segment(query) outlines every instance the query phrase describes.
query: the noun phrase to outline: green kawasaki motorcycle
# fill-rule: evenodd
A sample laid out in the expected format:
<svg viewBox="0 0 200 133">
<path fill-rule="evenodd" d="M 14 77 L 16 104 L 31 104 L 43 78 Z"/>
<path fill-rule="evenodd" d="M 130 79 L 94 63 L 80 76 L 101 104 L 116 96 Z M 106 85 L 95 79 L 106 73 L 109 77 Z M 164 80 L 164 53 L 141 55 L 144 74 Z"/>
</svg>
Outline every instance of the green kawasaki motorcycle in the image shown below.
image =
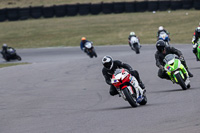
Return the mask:
<svg viewBox="0 0 200 133">
<path fill-rule="evenodd" d="M 197 51 L 196 56 L 197 54 L 198 61 L 200 61 L 200 39 L 199 39 L 196 45 L 197 45 Z"/>
<path fill-rule="evenodd" d="M 164 60 L 165 64 L 164 68 L 167 72 L 167 73 L 172 81 L 174 83 L 175 83 L 179 84 L 182 88 L 184 90 L 188 89 L 189 87 L 190 89 L 190 81 L 188 73 L 186 69 L 181 62 L 177 55 L 173 54 L 169 54 L 165 56 Z"/>
</svg>

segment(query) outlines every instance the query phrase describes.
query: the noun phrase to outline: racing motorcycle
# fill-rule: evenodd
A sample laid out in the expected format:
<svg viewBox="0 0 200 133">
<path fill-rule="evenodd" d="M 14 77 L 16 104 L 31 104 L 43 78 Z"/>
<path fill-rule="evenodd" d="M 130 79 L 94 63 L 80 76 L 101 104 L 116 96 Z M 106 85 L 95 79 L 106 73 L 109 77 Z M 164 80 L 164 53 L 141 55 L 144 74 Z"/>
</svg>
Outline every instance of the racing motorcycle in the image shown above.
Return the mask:
<svg viewBox="0 0 200 133">
<path fill-rule="evenodd" d="M 200 61 L 200 38 L 197 43 L 194 45 L 193 44 L 193 48 L 196 48 L 197 50 L 196 57 L 197 55 L 197 61 Z"/>
<path fill-rule="evenodd" d="M 147 103 L 147 99 L 145 91 L 141 89 L 138 82 L 136 78 L 130 74 L 127 70 L 123 69 L 116 69 L 112 77 L 111 81 L 112 85 L 114 85 L 118 92 L 121 97 L 125 100 L 129 102 L 129 103 L 132 107 L 136 107 L 140 104 L 141 105 L 145 105 Z"/>
<path fill-rule="evenodd" d="M 7 61 L 13 60 L 17 60 L 21 61 L 21 57 L 17 54 L 15 49 L 11 47 L 8 47 L 7 52 L 7 54 L 6 54 L 3 52 L 1 52 L 3 58 Z"/>
<path fill-rule="evenodd" d="M 140 51 L 141 46 L 138 39 L 138 38 L 133 36 L 133 38 L 132 36 L 129 42 L 131 49 L 135 51 L 137 55 L 138 54 L 140 53 Z"/>
<path fill-rule="evenodd" d="M 86 53 L 90 58 L 97 57 L 97 55 L 94 48 L 92 44 L 92 42 L 86 42 L 85 45 L 85 51 Z"/>
<path fill-rule="evenodd" d="M 166 34 L 168 33 L 162 32 L 161 32 L 159 36 L 158 40 L 162 40 L 166 42 L 166 46 L 170 46 L 169 43 L 170 40 L 168 35 Z"/>
<path fill-rule="evenodd" d="M 173 54 L 169 54 L 165 56 L 164 60 L 165 64 L 164 68 L 169 76 L 172 82 L 180 85 L 181 86 L 183 90 L 185 90 L 189 88 L 190 88 L 190 81 L 188 73 L 186 69 L 182 63 L 181 62 L 177 55 Z"/>
</svg>

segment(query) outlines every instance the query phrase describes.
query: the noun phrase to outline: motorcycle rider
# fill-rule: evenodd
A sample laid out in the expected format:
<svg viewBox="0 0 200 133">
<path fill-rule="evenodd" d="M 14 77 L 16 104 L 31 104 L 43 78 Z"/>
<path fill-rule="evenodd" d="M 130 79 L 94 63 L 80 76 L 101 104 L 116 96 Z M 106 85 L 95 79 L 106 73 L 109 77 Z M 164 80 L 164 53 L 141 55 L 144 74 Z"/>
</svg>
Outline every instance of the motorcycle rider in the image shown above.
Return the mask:
<svg viewBox="0 0 200 133">
<path fill-rule="evenodd" d="M 131 46 L 131 42 L 130 44 L 131 37 L 136 37 L 137 38 L 139 42 L 138 42 L 141 47 L 139 37 L 136 36 L 135 32 L 130 32 L 129 37 L 128 37 L 130 48 Z"/>
<path fill-rule="evenodd" d="M 169 79 L 170 81 L 170 77 L 169 77 L 164 69 L 164 66 L 165 64 L 163 60 L 167 54 L 176 54 L 179 58 L 181 62 L 185 67 L 188 72 L 189 77 L 193 77 L 193 74 L 189 71 L 185 61 L 183 55 L 181 51 L 171 46 L 169 47 L 166 46 L 166 42 L 162 40 L 158 40 L 156 43 L 156 46 L 157 50 L 155 54 L 156 66 L 159 67 L 158 74 L 159 77 L 163 79 L 163 78 L 165 79 Z"/>
<path fill-rule="evenodd" d="M 199 40 L 200 36 L 200 24 L 195 30 L 194 34 L 193 35 L 192 41 L 193 47 L 193 53 L 195 54 L 197 62 L 198 61 L 200 60 L 197 58 L 197 45 L 198 47 L 197 41 Z"/>
<path fill-rule="evenodd" d="M 157 34 L 157 39 L 159 39 L 160 33 L 163 32 L 165 32 L 169 37 L 169 33 L 166 29 L 165 30 L 163 26 L 159 26 Z M 169 39 L 170 41 L 170 38 Z"/>
<path fill-rule="evenodd" d="M 137 80 L 141 88 L 144 89 L 145 87 L 140 78 L 139 75 L 138 71 L 134 70 L 133 70 L 131 66 L 118 60 L 113 60 L 111 56 L 110 56 L 107 55 L 102 58 L 102 63 L 104 67 L 103 66 L 102 73 L 103 75 L 107 84 L 110 85 L 110 95 L 114 96 L 115 95 L 119 94 L 115 87 L 112 85 L 111 80 L 112 76 L 114 73 L 116 69 L 120 68 L 124 68 L 128 70 L 130 74 L 134 76 Z"/>
<path fill-rule="evenodd" d="M 85 52 L 87 52 L 85 50 L 85 46 L 86 42 L 90 42 L 87 40 L 86 41 L 86 37 L 82 37 L 81 39 L 80 46 L 81 50 Z"/>
<path fill-rule="evenodd" d="M 7 44 L 3 44 L 2 49 L 2 51 L 1 52 L 5 59 L 7 59 L 9 56 L 8 49 L 12 48 L 13 47 L 8 47 Z"/>
</svg>

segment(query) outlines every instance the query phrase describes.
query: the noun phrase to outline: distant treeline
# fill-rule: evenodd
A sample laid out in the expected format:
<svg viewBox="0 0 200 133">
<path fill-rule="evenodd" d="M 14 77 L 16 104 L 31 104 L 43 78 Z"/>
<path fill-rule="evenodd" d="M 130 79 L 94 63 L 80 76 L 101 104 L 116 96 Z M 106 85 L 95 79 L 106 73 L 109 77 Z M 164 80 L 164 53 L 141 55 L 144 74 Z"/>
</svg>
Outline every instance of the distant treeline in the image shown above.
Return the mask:
<svg viewBox="0 0 200 133">
<path fill-rule="evenodd" d="M 100 13 L 106 14 L 115 13 L 124 13 L 134 12 L 155 11 L 175 10 L 180 9 L 189 9 L 193 8 L 197 10 L 200 10 L 200 0 L 156 0 L 158 1 L 153 0 L 149 0 L 147 1 L 143 1 L 139 2 L 135 1 L 131 2 L 126 2 L 98 3 L 93 3 L 81 4 L 77 3 L 77 4 L 55 5 L 46 7 L 44 6 L 31 7 L 19 8 L 10 8 L 0 9 L 0 22 L 7 21 L 26 20 L 30 18 L 37 19 L 42 17 L 46 18 L 57 17 L 74 16 L 79 15 L 87 15 L 89 14 L 96 15 Z"/>
</svg>

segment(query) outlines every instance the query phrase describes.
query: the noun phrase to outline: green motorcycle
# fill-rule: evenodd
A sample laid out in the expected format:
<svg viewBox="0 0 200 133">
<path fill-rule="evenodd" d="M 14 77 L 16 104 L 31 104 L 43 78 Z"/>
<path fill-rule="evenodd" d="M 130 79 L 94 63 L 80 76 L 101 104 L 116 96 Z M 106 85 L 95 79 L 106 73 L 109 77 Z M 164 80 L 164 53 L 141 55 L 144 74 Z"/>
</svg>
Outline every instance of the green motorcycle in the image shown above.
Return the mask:
<svg viewBox="0 0 200 133">
<path fill-rule="evenodd" d="M 182 88 L 184 90 L 188 89 L 189 87 L 190 89 L 190 81 L 188 73 L 186 69 L 182 63 L 181 62 L 177 55 L 173 54 L 170 54 L 166 55 L 163 61 L 165 62 L 165 64 L 164 68 L 169 76 L 173 83 L 175 83 L 179 84 Z"/>
<path fill-rule="evenodd" d="M 200 60 L 200 39 L 199 39 L 196 45 L 197 45 L 197 51 L 196 55 L 198 59 L 199 62 Z"/>
</svg>

